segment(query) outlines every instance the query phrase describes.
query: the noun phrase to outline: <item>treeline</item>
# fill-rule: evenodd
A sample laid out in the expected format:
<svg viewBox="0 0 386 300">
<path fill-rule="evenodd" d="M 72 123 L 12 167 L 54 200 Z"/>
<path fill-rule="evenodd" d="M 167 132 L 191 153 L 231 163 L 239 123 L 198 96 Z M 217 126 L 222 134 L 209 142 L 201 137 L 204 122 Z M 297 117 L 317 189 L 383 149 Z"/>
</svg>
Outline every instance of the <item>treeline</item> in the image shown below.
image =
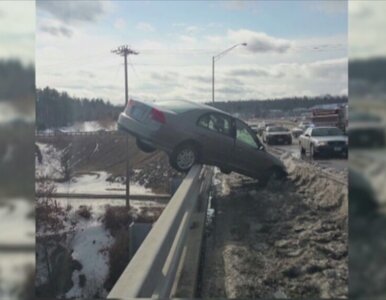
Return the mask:
<svg viewBox="0 0 386 300">
<path fill-rule="evenodd" d="M 385 82 L 386 78 L 386 72 L 385 74 L 386 66 L 386 58 L 377 58 L 368 59 L 360 60 L 353 60 L 349 62 L 349 76 L 350 80 L 354 79 L 359 80 L 363 80 L 375 83 L 381 82 Z"/>
<path fill-rule="evenodd" d="M 25 66 L 18 60 L 0 60 L 0 100 L 23 101 L 26 95 L 34 94 L 35 84 L 35 70 L 33 65 Z"/>
<path fill-rule="evenodd" d="M 264 117 L 268 114 L 270 110 L 279 110 L 285 112 L 293 112 L 294 109 L 303 108 L 310 108 L 317 105 L 334 104 L 343 104 L 348 102 L 348 96 L 337 96 L 325 95 L 327 96 L 309 97 L 297 97 L 276 99 L 260 100 L 244 100 L 228 102 L 215 102 L 214 104 L 210 103 L 208 104 L 217 108 L 228 112 L 232 114 L 240 114 L 245 116 Z"/>
<path fill-rule="evenodd" d="M 37 89 L 36 114 L 36 125 L 38 130 L 43 130 L 49 128 L 55 128 L 72 125 L 75 122 L 101 120 L 116 120 L 119 114 L 122 110 L 122 106 L 116 106 L 107 101 L 106 103 L 103 99 L 97 98 L 90 99 L 84 98 L 78 98 L 70 96 L 67 92 L 60 92 L 55 89 L 47 87 L 43 89 Z"/>
</svg>

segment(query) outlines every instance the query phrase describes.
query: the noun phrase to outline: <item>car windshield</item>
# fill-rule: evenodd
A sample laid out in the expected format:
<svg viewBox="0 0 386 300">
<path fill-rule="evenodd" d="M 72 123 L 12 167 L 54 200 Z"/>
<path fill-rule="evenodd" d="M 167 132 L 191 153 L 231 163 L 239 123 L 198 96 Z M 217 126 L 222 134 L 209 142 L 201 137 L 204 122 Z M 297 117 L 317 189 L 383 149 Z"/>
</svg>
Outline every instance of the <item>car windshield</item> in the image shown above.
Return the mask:
<svg viewBox="0 0 386 300">
<path fill-rule="evenodd" d="M 342 136 L 343 134 L 343 133 L 339 128 L 335 128 L 331 127 L 332 128 L 314 128 L 312 131 L 312 136 L 316 137 L 329 136 Z"/>
<path fill-rule="evenodd" d="M 283 127 L 276 126 L 278 127 L 269 127 L 268 130 L 270 132 L 284 132 L 282 131 L 286 132 L 289 131 L 287 128 Z"/>
</svg>

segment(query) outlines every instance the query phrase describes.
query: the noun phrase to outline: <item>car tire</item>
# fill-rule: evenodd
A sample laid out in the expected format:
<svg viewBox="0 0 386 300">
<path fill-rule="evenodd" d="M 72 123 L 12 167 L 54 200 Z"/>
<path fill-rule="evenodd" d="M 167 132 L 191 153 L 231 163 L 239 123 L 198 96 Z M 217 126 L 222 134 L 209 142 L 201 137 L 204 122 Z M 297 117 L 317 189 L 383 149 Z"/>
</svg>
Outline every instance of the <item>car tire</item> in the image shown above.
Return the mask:
<svg viewBox="0 0 386 300">
<path fill-rule="evenodd" d="M 258 186 L 264 188 L 267 186 L 269 181 L 274 180 L 285 180 L 287 177 L 287 173 L 281 169 L 277 167 L 273 167 L 273 168 L 269 170 L 268 175 L 263 178 L 259 178 L 258 181 Z"/>
<path fill-rule="evenodd" d="M 136 140 L 136 144 L 138 148 L 142 151 L 146 153 L 151 153 L 155 151 L 156 150 L 155 148 L 148 145 L 138 138 Z"/>
<path fill-rule="evenodd" d="M 311 144 L 310 147 L 310 158 L 315 159 L 316 157 L 316 155 L 314 151 L 314 145 Z"/>
<path fill-rule="evenodd" d="M 171 154 L 169 158 L 170 164 L 173 168 L 180 172 L 184 172 L 185 173 L 189 171 L 193 165 L 197 163 L 198 161 L 199 152 L 198 151 L 197 146 L 192 143 L 185 143 L 176 147 Z"/>
<path fill-rule="evenodd" d="M 303 156 L 305 156 L 306 152 L 304 148 L 303 148 L 301 144 L 299 144 L 300 148 L 300 154 L 301 158 Z"/>
</svg>

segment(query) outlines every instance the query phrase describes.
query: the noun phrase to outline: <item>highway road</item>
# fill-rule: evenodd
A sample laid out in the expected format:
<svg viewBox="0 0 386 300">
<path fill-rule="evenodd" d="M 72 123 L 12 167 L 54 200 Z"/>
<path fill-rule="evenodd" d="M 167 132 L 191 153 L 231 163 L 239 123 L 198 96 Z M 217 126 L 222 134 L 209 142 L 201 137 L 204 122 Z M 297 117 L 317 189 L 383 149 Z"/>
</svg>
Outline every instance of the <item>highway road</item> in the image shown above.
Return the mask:
<svg viewBox="0 0 386 300">
<path fill-rule="evenodd" d="M 314 163 L 315 162 L 323 167 L 337 170 L 338 172 L 347 171 L 348 164 L 348 160 L 343 158 L 318 158 L 313 160 Z M 298 139 L 293 139 L 293 141 L 292 145 L 272 145 L 271 147 L 282 150 L 282 151 L 286 151 L 292 154 L 294 157 L 301 158 L 300 152 L 299 147 Z M 308 155 L 307 157 L 302 157 L 303 160 L 312 160 Z"/>
</svg>

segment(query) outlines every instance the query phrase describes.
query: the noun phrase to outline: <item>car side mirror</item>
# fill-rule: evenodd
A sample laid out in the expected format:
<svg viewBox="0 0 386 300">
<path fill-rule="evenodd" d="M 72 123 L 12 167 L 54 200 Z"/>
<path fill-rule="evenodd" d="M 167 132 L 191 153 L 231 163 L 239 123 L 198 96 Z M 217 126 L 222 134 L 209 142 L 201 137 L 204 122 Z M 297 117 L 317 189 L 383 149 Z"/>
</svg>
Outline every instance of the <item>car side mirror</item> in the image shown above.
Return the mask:
<svg viewBox="0 0 386 300">
<path fill-rule="evenodd" d="M 306 137 L 310 137 L 310 135 L 309 134 L 305 134 Z"/>
</svg>

